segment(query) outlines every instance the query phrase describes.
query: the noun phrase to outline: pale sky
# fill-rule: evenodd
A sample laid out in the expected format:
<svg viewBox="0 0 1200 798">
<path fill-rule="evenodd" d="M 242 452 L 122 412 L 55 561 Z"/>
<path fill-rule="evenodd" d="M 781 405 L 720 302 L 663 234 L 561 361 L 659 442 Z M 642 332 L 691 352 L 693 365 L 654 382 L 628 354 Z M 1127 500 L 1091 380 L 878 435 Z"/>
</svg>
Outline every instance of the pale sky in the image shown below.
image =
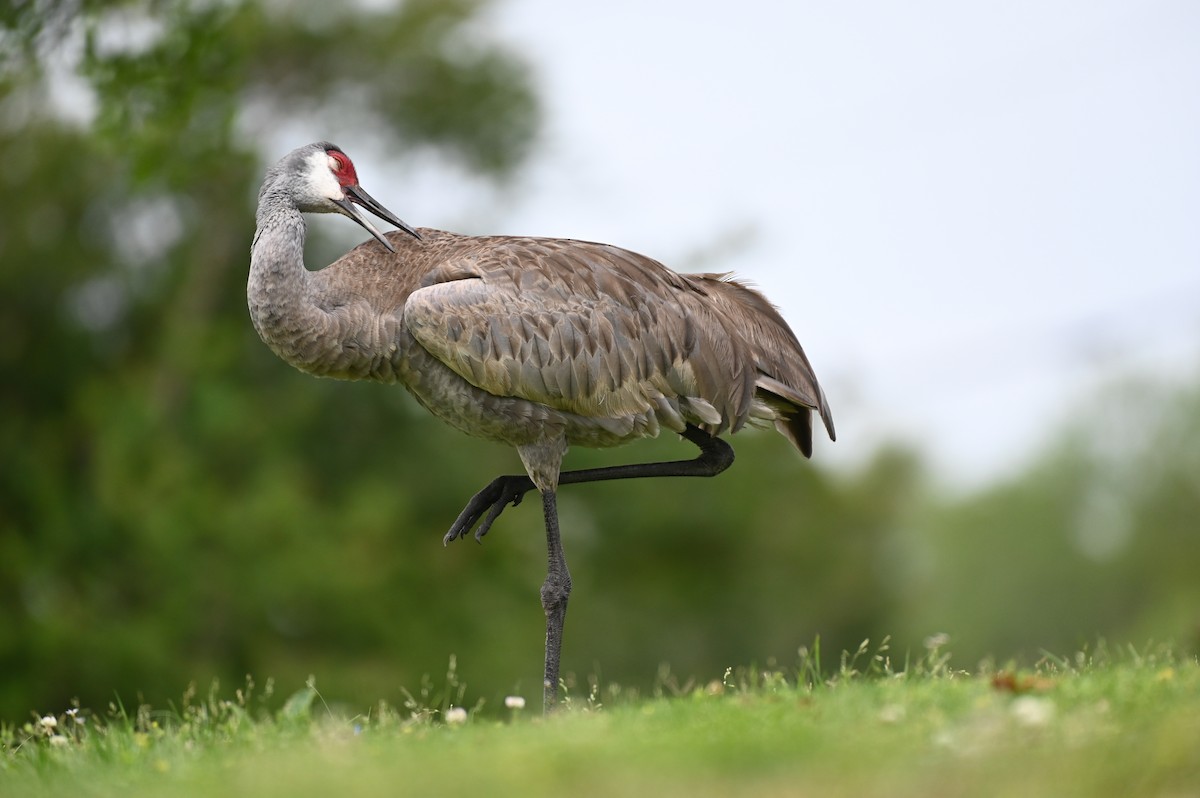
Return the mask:
<svg viewBox="0 0 1200 798">
<path fill-rule="evenodd" d="M 833 407 L 840 441 L 817 441 L 815 457 L 822 462 L 861 464 L 886 440 L 915 443 L 946 482 L 969 486 L 1022 466 L 1073 410 L 1116 374 L 1143 373 L 1183 381 L 1200 379 L 1200 3 L 1184 0 L 849 3 L 780 2 L 500 0 L 480 21 L 488 36 L 514 46 L 531 65 L 546 112 L 546 130 L 523 177 L 506 192 L 488 192 L 435 158 L 406 163 L 399 179 L 388 154 L 355 154 L 365 186 L 409 223 L 468 232 L 549 235 L 604 241 L 641 252 L 682 271 L 732 271 L 760 287 L 781 309 L 807 350 Z"/>
</svg>

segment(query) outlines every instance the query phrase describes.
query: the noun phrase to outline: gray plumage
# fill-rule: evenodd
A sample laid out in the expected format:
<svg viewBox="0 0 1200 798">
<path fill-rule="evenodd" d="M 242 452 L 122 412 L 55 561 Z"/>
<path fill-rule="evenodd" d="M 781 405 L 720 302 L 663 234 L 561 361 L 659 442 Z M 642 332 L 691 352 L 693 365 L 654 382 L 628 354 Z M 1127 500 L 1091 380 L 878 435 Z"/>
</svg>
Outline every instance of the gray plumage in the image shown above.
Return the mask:
<svg viewBox="0 0 1200 798">
<path fill-rule="evenodd" d="M 478 237 L 407 226 L 363 192 L 348 158 L 336 146 L 322 142 L 295 150 L 268 171 L 260 196 L 248 287 L 249 311 L 259 335 L 285 362 L 316 376 L 402 383 L 427 410 L 464 433 L 516 446 L 535 488 L 552 499 L 559 483 L 561 460 L 569 446 L 609 447 L 658 434 L 664 428 L 683 434 L 706 451 L 708 437 L 739 430 L 747 424 L 773 426 L 808 457 L 812 451 L 812 413 L 817 412 L 832 440 L 835 430 L 826 400 L 799 342 L 779 313 L 760 293 L 721 274 L 677 274 L 650 258 L 609 245 L 570 240 L 500 236 Z M 376 236 L 318 272 L 303 266 L 305 227 L 301 211 L 344 213 Z M 385 235 L 370 226 L 356 204 L 403 228 Z M 508 502 L 519 501 L 522 490 L 491 509 L 480 535 Z M 587 477 L 571 481 L 657 475 L 639 472 Z M 448 539 L 466 534 L 459 520 Z"/>
</svg>

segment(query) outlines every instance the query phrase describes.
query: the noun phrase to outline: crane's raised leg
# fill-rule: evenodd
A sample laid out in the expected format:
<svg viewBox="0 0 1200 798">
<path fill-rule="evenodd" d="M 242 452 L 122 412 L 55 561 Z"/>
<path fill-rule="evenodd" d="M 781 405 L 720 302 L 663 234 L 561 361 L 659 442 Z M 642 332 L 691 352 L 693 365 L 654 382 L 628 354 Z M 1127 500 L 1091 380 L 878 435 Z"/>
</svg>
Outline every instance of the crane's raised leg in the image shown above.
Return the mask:
<svg viewBox="0 0 1200 798">
<path fill-rule="evenodd" d="M 692 460 L 673 461 L 623 465 L 562 472 L 558 484 L 566 484 L 634 478 L 677 476 L 710 477 L 719 474 L 730 466 L 734 459 L 734 452 L 727 442 L 689 424 L 681 435 L 701 449 L 700 454 Z M 465 538 L 468 532 L 478 524 L 475 534 L 476 540 L 481 540 L 496 519 L 508 505 L 518 505 L 526 493 L 534 489 L 534 484 L 527 475 L 505 475 L 495 479 L 472 497 L 443 539 L 444 545 L 458 538 Z"/>
<path fill-rule="evenodd" d="M 556 494 L 552 491 L 542 492 L 547 541 L 548 566 L 546 579 L 541 589 L 541 602 L 546 615 L 546 636 L 544 682 L 544 711 L 550 712 L 556 705 L 559 680 L 559 669 L 564 621 L 572 582 L 562 547 L 556 505 Z"/>
</svg>

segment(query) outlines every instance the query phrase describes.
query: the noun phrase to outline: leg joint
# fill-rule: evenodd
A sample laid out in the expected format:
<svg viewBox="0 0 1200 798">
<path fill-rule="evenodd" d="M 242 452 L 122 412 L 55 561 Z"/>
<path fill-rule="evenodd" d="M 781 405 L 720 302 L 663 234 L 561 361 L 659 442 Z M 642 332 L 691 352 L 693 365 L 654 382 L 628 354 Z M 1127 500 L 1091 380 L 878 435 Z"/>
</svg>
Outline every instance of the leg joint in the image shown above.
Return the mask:
<svg viewBox="0 0 1200 798">
<path fill-rule="evenodd" d="M 705 466 L 704 475 L 715 476 L 730 467 L 734 461 L 735 457 L 733 448 L 725 441 L 693 425 L 688 425 L 682 435 L 699 448 L 701 453 L 695 462 Z"/>
</svg>

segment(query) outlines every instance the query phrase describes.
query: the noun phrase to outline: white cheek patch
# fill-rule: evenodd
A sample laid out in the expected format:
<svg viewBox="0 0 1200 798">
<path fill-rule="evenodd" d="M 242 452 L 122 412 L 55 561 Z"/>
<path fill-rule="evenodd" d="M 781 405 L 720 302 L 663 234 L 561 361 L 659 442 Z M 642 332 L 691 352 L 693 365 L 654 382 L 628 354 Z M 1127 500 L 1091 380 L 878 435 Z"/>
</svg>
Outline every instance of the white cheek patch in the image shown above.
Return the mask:
<svg viewBox="0 0 1200 798">
<path fill-rule="evenodd" d="M 332 170 L 337 166 L 336 162 L 323 151 L 316 151 L 310 157 L 307 172 L 307 180 L 310 191 L 315 195 L 321 196 L 333 200 L 341 200 L 344 196 L 344 192 Z"/>
</svg>

